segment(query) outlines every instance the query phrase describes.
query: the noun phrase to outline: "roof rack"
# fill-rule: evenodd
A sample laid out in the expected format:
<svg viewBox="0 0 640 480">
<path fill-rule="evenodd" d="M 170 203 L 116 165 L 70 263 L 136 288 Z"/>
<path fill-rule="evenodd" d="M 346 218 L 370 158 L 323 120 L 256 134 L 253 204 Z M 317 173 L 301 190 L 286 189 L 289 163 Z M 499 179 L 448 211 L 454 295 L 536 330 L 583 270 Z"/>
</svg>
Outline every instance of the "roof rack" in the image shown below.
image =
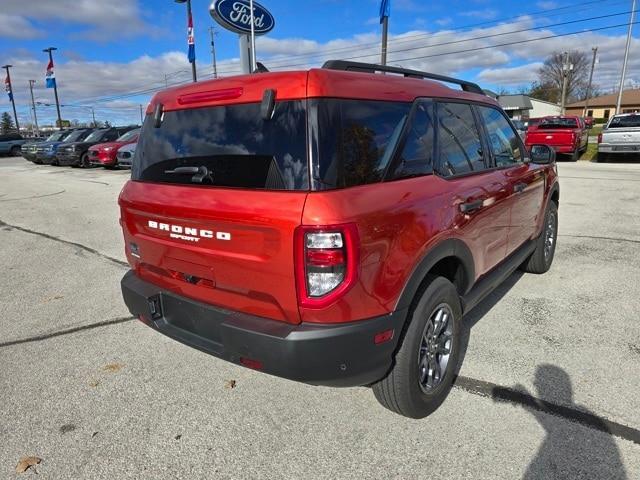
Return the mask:
<svg viewBox="0 0 640 480">
<path fill-rule="evenodd" d="M 324 63 L 322 68 L 326 69 L 372 73 L 381 72 L 385 72 L 399 74 L 412 78 L 427 79 L 460 85 L 463 91 L 485 95 L 484 91 L 475 83 L 451 77 L 425 72 L 397 67 L 365 63 L 347 61 L 343 60 L 329 60 Z"/>
</svg>

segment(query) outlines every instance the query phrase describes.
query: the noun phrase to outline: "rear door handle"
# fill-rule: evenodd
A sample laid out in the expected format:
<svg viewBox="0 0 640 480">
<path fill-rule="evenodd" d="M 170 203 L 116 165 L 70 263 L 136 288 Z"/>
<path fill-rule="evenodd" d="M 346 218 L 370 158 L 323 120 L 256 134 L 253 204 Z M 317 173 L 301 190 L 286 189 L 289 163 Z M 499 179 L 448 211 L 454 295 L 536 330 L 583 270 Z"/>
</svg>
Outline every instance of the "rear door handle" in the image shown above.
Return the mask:
<svg viewBox="0 0 640 480">
<path fill-rule="evenodd" d="M 526 189 L 527 185 L 526 183 L 516 183 L 514 187 L 514 192 L 516 193 L 520 193 L 524 191 Z"/>
<path fill-rule="evenodd" d="M 460 204 L 460 211 L 463 213 L 467 213 L 478 209 L 482 207 L 484 202 L 482 199 L 477 199 L 479 200 L 471 201 Z"/>
</svg>

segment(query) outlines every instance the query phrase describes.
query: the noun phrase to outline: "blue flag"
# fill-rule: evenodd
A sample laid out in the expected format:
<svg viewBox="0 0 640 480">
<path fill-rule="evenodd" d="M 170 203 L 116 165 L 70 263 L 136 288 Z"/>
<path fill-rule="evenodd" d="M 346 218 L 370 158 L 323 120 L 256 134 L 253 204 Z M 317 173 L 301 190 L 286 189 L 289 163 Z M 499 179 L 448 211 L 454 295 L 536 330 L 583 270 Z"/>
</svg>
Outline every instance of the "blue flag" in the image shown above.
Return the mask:
<svg viewBox="0 0 640 480">
<path fill-rule="evenodd" d="M 385 17 L 390 17 L 390 6 L 391 0 L 381 0 L 380 9 L 380 23 L 382 24 L 384 20 Z"/>
<path fill-rule="evenodd" d="M 195 63 L 195 51 L 194 32 L 193 23 L 191 15 L 189 15 L 188 20 L 188 59 L 190 63 Z"/>
<path fill-rule="evenodd" d="M 7 77 L 5 79 L 5 90 L 7 93 L 10 101 L 14 100 L 13 99 L 13 96 L 11 84 L 9 79 L 8 74 Z"/>
<path fill-rule="evenodd" d="M 45 80 L 46 88 L 55 88 L 56 84 L 54 69 L 54 65 L 52 60 L 50 60 L 46 71 Z"/>
</svg>

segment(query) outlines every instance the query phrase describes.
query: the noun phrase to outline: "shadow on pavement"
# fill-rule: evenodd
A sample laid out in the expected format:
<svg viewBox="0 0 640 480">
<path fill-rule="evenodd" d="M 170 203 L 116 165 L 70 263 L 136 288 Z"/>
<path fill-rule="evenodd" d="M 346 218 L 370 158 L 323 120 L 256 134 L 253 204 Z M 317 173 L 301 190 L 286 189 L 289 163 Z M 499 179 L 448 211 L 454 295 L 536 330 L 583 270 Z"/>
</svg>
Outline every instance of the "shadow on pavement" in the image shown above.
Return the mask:
<svg viewBox="0 0 640 480">
<path fill-rule="evenodd" d="M 608 423 L 585 408 L 573 403 L 573 391 L 570 376 L 561 368 L 547 363 L 537 366 L 534 383 L 537 395 L 531 395 L 522 385 L 517 385 L 512 389 L 493 387 L 492 396 L 495 401 L 511 403 L 522 406 L 531 413 L 545 431 L 545 437 L 536 455 L 527 468 L 523 478 L 527 480 L 548 479 L 626 479 L 627 475 L 618 449 L 614 441 Z"/>
</svg>

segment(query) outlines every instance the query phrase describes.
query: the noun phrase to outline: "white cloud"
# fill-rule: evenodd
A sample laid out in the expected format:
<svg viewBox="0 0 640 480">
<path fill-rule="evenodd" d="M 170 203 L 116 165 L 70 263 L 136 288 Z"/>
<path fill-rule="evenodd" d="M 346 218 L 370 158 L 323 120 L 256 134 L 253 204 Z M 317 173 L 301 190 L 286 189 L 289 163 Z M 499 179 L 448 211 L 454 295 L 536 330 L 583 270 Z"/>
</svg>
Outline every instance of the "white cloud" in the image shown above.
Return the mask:
<svg viewBox="0 0 640 480">
<path fill-rule="evenodd" d="M 452 19 L 451 17 L 446 17 L 439 19 L 435 20 L 435 23 L 439 26 L 443 27 L 451 24 L 453 20 Z"/>
<path fill-rule="evenodd" d="M 459 13 L 460 16 L 475 18 L 485 20 L 491 20 L 497 17 L 498 13 L 496 10 L 490 9 L 483 9 L 481 10 L 472 10 Z"/>
<path fill-rule="evenodd" d="M 541 62 L 535 62 L 515 67 L 495 68 L 484 69 L 476 76 L 480 81 L 502 86 L 509 87 L 528 85 L 537 77 L 537 73 L 543 63 Z"/>
<path fill-rule="evenodd" d="M 26 39 L 35 38 L 42 35 L 28 20 L 20 16 L 3 13 L 0 13 L 0 37 L 6 37 L 20 39 Z"/>
<path fill-rule="evenodd" d="M 548 10 L 553 9 L 558 7 L 558 3 L 554 1 L 550 0 L 543 0 L 536 3 L 537 7 L 544 10 Z"/>
<path fill-rule="evenodd" d="M 32 33 L 36 31 L 32 21 L 53 21 L 78 24 L 89 27 L 79 35 L 83 38 L 95 40 L 105 40 L 112 39 L 116 33 L 118 37 L 129 37 L 157 32 L 156 28 L 142 20 L 142 13 L 137 0 L 118 0 L 117 2 L 89 0 L 48 0 L 44 1 L 24 0 L 2 0 L 3 15 L 12 17 L 27 27 Z M 12 36 L 3 34 L 0 29 L 0 36 Z"/>
</svg>

